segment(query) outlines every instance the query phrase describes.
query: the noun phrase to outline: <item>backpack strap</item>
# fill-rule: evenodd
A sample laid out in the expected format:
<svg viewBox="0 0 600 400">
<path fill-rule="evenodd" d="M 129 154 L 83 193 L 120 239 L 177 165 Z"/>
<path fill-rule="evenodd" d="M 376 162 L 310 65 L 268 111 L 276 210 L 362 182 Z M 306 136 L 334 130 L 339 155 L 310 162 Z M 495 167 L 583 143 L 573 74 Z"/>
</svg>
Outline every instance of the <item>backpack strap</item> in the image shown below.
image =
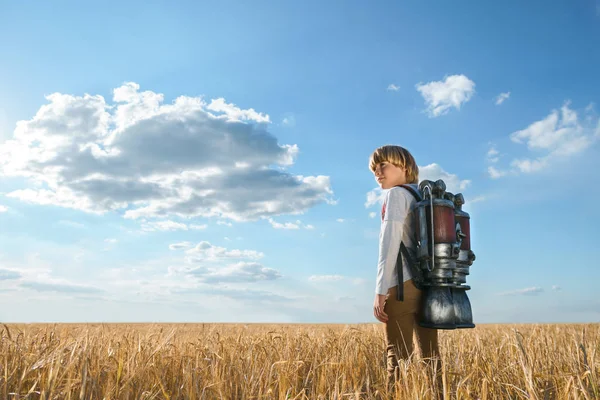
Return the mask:
<svg viewBox="0 0 600 400">
<path fill-rule="evenodd" d="M 397 297 L 397 301 L 404 301 L 403 286 L 403 260 L 402 255 L 406 258 L 409 263 L 414 262 L 406 247 L 401 240 L 400 246 L 400 250 L 397 257 L 396 264 L 397 276 L 398 280 Z M 401 187 L 409 191 L 416 201 L 421 201 L 421 197 L 415 189 L 408 185 L 398 185 L 398 187 Z"/>
</svg>

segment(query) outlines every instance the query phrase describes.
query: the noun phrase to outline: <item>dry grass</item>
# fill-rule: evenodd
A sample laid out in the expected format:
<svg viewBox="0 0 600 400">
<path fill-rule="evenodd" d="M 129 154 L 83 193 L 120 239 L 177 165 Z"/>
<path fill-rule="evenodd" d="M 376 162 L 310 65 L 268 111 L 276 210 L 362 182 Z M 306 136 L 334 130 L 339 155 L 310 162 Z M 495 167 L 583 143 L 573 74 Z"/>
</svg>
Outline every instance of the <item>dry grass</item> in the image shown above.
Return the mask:
<svg viewBox="0 0 600 400">
<path fill-rule="evenodd" d="M 344 399 L 370 399 L 391 397 L 385 382 L 383 331 L 381 325 L 259 325 L 199 324 L 80 324 L 34 325 L 13 324 L 3 327 L 0 355 L 0 398 L 5 399 Z M 441 332 L 443 391 L 447 398 L 472 399 L 600 399 L 600 324 L 580 325 L 481 325 L 474 329 Z M 404 399 L 434 399 L 431 375 L 425 363 L 416 358 L 400 366 L 402 382 L 394 388 L 393 397 Z"/>
</svg>

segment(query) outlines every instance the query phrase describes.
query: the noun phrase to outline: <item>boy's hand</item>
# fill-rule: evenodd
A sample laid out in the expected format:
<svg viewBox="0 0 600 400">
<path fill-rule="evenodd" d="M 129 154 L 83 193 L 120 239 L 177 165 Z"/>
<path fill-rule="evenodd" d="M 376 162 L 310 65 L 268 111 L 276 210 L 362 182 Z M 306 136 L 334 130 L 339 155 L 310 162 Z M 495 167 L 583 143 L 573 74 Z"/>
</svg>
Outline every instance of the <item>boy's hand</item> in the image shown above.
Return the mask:
<svg viewBox="0 0 600 400">
<path fill-rule="evenodd" d="M 388 318 L 387 314 L 384 312 L 384 308 L 386 297 L 386 295 L 381 295 L 377 294 L 376 293 L 373 307 L 374 309 L 374 315 L 376 319 L 382 322 L 387 322 Z"/>
</svg>

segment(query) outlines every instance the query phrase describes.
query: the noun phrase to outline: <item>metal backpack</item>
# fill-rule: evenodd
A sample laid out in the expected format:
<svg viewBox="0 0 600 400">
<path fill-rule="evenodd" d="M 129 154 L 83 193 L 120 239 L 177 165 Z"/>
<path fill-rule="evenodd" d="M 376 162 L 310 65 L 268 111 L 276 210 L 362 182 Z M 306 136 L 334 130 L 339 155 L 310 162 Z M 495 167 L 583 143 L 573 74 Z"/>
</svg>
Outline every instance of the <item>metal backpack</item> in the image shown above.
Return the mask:
<svg viewBox="0 0 600 400">
<path fill-rule="evenodd" d="M 404 244 L 401 242 L 396 265 L 398 276 L 398 300 L 403 301 L 402 255 L 406 259 L 416 287 L 424 292 L 422 298 L 419 326 L 440 329 L 474 328 L 471 305 L 466 292 L 470 287 L 464 284 L 475 256 L 470 247 L 470 215 L 462 210 L 462 206 L 465 202 L 462 193 L 454 194 L 446 191 L 446 186 L 443 180 L 433 181 L 425 180 L 420 183 L 418 192 L 408 185 L 398 185 L 409 191 L 415 198 L 417 202 L 412 211 L 416 226 L 417 246 L 416 257 L 411 256 Z"/>
</svg>

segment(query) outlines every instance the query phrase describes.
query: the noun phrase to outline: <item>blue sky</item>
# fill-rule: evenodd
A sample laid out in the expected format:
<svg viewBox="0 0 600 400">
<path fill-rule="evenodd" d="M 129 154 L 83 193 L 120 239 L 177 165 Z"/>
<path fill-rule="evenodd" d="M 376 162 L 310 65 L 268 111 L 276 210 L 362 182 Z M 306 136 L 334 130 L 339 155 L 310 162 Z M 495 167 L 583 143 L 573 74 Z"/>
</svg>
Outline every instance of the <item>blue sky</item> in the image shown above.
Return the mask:
<svg viewBox="0 0 600 400">
<path fill-rule="evenodd" d="M 598 183 L 600 123 L 600 2 L 589 0 L 569 2 L 440 2 L 177 2 L 105 2 L 93 5 L 76 2 L 0 2 L 0 138 L 0 321 L 376 322 L 371 311 L 375 283 L 381 194 L 368 168 L 368 155 L 380 145 L 397 143 L 411 150 L 421 168 L 421 179 L 444 179 L 452 192 L 463 192 L 472 221 L 472 247 L 477 256 L 468 279 L 475 323 L 599 321 L 600 303 L 595 294 L 600 276 L 593 250 L 599 237 Z"/>
</svg>

